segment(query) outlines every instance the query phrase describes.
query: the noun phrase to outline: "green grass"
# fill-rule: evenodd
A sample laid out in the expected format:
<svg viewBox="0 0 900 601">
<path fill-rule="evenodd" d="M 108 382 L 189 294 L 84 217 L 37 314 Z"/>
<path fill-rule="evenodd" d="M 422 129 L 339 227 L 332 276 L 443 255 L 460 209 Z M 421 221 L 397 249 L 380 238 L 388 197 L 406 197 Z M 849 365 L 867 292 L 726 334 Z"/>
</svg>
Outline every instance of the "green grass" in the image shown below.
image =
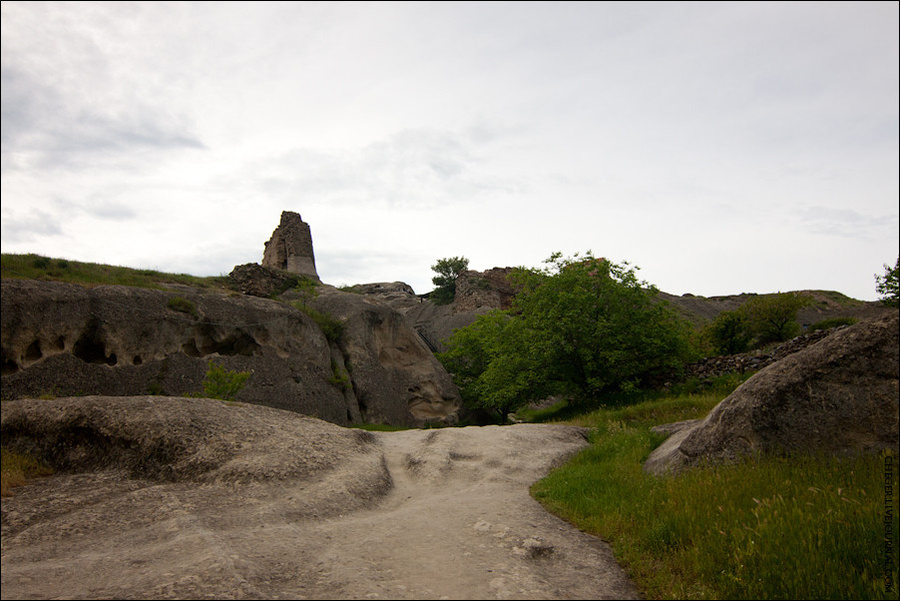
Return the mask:
<svg viewBox="0 0 900 601">
<path fill-rule="evenodd" d="M 148 288 L 163 288 L 165 284 L 180 284 L 203 288 L 211 288 L 226 289 L 228 281 L 228 276 L 201 277 L 184 274 L 173 274 L 150 270 L 50 258 L 33 254 L 1 254 L 0 259 L 0 278 L 31 279 L 61 281 L 89 286 L 94 285 L 121 285 Z"/>
<path fill-rule="evenodd" d="M 835 598 L 896 599 L 898 541 L 895 518 L 893 532 L 892 595 L 885 587 L 884 555 L 885 459 L 877 454 L 852 458 L 818 457 L 759 457 L 730 465 L 695 469 L 673 478 L 654 477 L 643 472 L 642 461 L 665 437 L 649 432 L 650 425 L 702 416 L 727 394 L 720 391 L 697 394 L 679 394 L 644 402 L 633 406 L 595 411 L 572 422 L 594 427 L 591 447 L 535 485 L 531 492 L 545 507 L 584 530 L 607 540 L 642 592 L 649 598 L 734 599 Z M 893 516 L 897 515 L 896 456 L 893 460 Z"/>
</svg>

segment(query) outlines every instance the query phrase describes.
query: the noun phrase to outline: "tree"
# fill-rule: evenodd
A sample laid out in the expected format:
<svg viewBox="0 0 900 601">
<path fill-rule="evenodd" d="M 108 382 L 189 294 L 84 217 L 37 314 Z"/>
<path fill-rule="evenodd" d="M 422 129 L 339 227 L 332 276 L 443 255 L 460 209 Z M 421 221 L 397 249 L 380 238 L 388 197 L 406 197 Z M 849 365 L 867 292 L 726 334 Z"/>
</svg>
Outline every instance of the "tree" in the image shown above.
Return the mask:
<svg viewBox="0 0 900 601">
<path fill-rule="evenodd" d="M 554 395 L 563 395 L 575 403 L 588 403 L 607 393 L 640 388 L 680 368 L 689 352 L 688 325 L 657 297 L 657 289 L 638 280 L 633 269 L 591 256 L 564 258 L 558 253 L 547 260 L 549 267 L 542 270 L 519 269 L 510 276 L 520 290 L 509 312 L 495 312 L 456 332 L 448 342 L 448 351 L 440 356 L 456 379 L 464 398 L 479 407 L 509 412 L 530 402 Z"/>
<path fill-rule="evenodd" d="M 785 341 L 799 334 L 801 327 L 797 320 L 797 311 L 811 303 L 811 297 L 797 292 L 760 295 L 743 304 L 738 311 L 745 315 L 755 336 L 757 344 L 762 344 Z"/>
<path fill-rule="evenodd" d="M 431 299 L 438 304 L 447 304 L 453 301 L 455 297 L 456 281 L 460 273 L 468 268 L 469 259 L 463 257 L 453 257 L 438 260 L 436 264 L 430 268 L 439 275 L 432 278 L 432 282 L 437 287 L 431 294 Z"/>
<path fill-rule="evenodd" d="M 722 311 L 709 326 L 709 331 L 716 352 L 729 355 L 744 352 L 750 347 L 753 335 L 749 321 L 745 312 L 737 311 Z"/>
<path fill-rule="evenodd" d="M 900 307 L 900 288 L 898 284 L 898 271 L 900 271 L 900 258 L 899 258 L 892 269 L 886 264 L 883 265 L 885 272 L 884 276 L 880 277 L 876 274 L 876 290 L 881 297 L 881 302 L 889 306 L 896 307 Z"/>
</svg>

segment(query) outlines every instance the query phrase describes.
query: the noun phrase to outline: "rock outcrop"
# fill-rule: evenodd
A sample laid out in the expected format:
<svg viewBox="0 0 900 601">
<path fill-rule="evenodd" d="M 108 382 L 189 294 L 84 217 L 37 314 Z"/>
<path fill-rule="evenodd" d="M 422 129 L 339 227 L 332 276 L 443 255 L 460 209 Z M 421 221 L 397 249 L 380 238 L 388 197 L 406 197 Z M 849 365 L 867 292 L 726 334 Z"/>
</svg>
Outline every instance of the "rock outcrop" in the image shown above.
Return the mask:
<svg viewBox="0 0 900 601">
<path fill-rule="evenodd" d="M 336 299 L 332 310 L 324 299 L 317 306 L 323 314 L 334 310 L 332 320 L 345 320 L 345 337 L 327 336 L 311 314 L 284 302 L 233 293 L 186 288 L 175 291 L 152 290 L 122 286 L 83 287 L 67 283 L 3 279 L 2 284 L 2 398 L 85 395 L 129 396 L 150 394 L 183 395 L 200 393 L 211 362 L 230 370 L 252 373 L 236 400 L 294 411 L 342 425 L 372 420 L 395 425 L 420 425 L 427 421 L 454 422 L 461 400 L 446 371 L 418 340 L 418 335 L 387 304 L 361 303 L 365 297 L 331 290 Z"/>
<path fill-rule="evenodd" d="M 37 457 L 59 472 L 74 473 L 108 470 L 124 472 L 130 478 L 164 482 L 225 483 L 263 483 L 316 481 L 335 469 L 359 466 L 352 479 L 329 488 L 335 495 L 335 511 L 368 503 L 391 488 L 374 436 L 362 430 L 342 428 L 314 418 L 260 406 L 209 399 L 156 396 L 113 397 L 89 396 L 51 399 L 25 399 L 3 402 L 0 428 L 5 447 Z M 354 500 L 346 486 L 351 483 L 366 494 Z"/>
<path fill-rule="evenodd" d="M 272 267 L 312 278 L 318 281 L 310 227 L 297 212 L 284 211 L 281 216 L 280 224 L 273 233 L 269 241 L 265 243 L 264 257 L 261 264 L 265 267 Z"/>
<path fill-rule="evenodd" d="M 231 285 L 242 293 L 263 298 L 270 298 L 297 284 L 299 279 L 298 274 L 292 274 L 282 269 L 267 267 L 254 263 L 250 263 L 242 265 L 235 266 L 229 274 Z"/>
<path fill-rule="evenodd" d="M 421 337 L 409 324 L 403 315 L 385 303 L 373 299 L 365 295 L 344 292 L 323 285 L 310 305 L 317 310 L 330 315 L 344 323 L 341 345 L 360 412 L 365 422 L 376 423 L 419 425 L 426 422 L 455 423 L 461 406 L 461 398 L 449 375 L 433 354 Z"/>
<path fill-rule="evenodd" d="M 645 463 L 645 470 L 655 474 L 675 473 L 704 462 L 722 462 L 757 453 L 818 453 L 841 454 L 878 451 L 884 449 L 898 450 L 900 387 L 900 319 L 895 309 L 882 317 L 864 321 L 836 332 L 820 341 L 761 370 L 715 407 L 704 420 L 668 429 L 676 432 L 650 455 Z"/>
</svg>

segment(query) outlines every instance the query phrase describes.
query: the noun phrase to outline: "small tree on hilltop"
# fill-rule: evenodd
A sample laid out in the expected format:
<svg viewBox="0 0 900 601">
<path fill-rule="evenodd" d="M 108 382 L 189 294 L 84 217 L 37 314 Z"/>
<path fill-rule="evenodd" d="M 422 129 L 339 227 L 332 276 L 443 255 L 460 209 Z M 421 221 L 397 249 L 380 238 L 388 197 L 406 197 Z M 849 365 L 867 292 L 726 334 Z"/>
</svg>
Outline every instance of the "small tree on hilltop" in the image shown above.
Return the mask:
<svg viewBox="0 0 900 601">
<path fill-rule="evenodd" d="M 797 320 L 797 311 L 811 303 L 809 296 L 796 292 L 785 293 L 767 294 L 753 298 L 740 307 L 739 311 L 745 315 L 753 331 L 756 335 L 758 344 L 786 341 L 800 333 L 801 327 Z"/>
<path fill-rule="evenodd" d="M 884 263 L 885 272 L 884 277 L 879 277 L 876 273 L 876 290 L 881 297 L 881 302 L 889 306 L 896 307 L 900 307 L 900 285 L 898 285 L 898 271 L 900 271 L 900 258 L 899 257 L 893 268 Z"/>
<path fill-rule="evenodd" d="M 460 273 L 468 268 L 469 259 L 462 257 L 453 257 L 438 260 L 436 264 L 430 268 L 439 274 L 431 279 L 433 283 L 437 288 L 431 293 L 431 299 L 438 304 L 447 304 L 453 301 L 455 297 L 456 285 L 456 281 Z"/>
</svg>

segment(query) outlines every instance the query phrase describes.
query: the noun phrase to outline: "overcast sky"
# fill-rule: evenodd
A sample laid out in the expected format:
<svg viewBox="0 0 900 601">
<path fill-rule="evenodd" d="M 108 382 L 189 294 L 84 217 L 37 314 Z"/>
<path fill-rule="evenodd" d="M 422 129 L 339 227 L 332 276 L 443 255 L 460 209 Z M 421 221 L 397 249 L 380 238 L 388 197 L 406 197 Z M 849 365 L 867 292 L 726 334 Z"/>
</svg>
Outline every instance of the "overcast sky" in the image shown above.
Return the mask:
<svg viewBox="0 0 900 601">
<path fill-rule="evenodd" d="M 440 258 L 465 255 L 473 269 L 521 265 L 538 268 L 555 250 L 567 255 L 585 251 L 637 266 L 639 276 L 668 293 L 710 296 L 809 289 L 835 290 L 862 300 L 876 300 L 875 277 L 900 255 L 898 147 L 898 2 L 652 3 L 264 3 L 2 2 L 2 253 L 24 253 L 199 275 L 227 274 L 237 264 L 259 261 L 283 210 L 296 211 L 311 227 L 319 276 L 333 285 L 402 280 L 421 293 L 433 289 L 431 266 Z"/>
</svg>

